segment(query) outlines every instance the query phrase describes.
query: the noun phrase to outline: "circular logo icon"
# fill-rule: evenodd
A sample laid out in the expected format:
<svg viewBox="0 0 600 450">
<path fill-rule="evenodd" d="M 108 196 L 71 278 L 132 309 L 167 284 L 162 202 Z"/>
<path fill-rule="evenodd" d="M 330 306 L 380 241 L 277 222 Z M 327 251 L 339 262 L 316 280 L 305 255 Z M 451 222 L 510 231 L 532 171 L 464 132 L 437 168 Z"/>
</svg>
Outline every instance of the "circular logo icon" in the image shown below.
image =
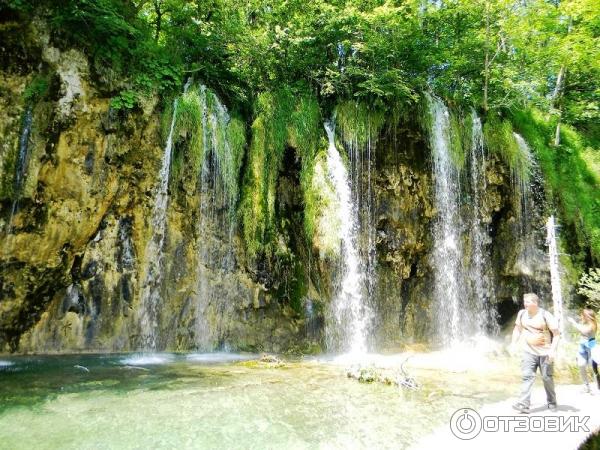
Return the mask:
<svg viewBox="0 0 600 450">
<path fill-rule="evenodd" d="M 476 437 L 481 432 L 482 426 L 482 420 L 479 414 L 475 410 L 468 408 L 463 408 L 456 411 L 452 416 L 450 422 L 450 428 L 453 434 L 458 438 L 464 440 L 470 440 Z"/>
</svg>

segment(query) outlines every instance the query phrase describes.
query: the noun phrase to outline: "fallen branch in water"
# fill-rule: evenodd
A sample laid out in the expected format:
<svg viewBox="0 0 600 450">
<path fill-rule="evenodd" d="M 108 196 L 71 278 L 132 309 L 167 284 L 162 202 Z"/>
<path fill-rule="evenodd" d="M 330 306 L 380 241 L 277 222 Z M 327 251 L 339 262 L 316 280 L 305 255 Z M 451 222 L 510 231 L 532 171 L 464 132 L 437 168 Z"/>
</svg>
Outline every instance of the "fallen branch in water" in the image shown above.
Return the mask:
<svg viewBox="0 0 600 450">
<path fill-rule="evenodd" d="M 416 390 L 420 388 L 420 386 L 414 378 L 408 374 L 404 368 L 404 365 L 410 356 L 402 362 L 399 369 L 380 368 L 375 366 L 361 366 L 360 364 L 351 366 L 347 371 L 347 377 L 355 379 L 363 383 L 379 382 L 388 385 L 393 385 L 405 389 Z"/>
</svg>

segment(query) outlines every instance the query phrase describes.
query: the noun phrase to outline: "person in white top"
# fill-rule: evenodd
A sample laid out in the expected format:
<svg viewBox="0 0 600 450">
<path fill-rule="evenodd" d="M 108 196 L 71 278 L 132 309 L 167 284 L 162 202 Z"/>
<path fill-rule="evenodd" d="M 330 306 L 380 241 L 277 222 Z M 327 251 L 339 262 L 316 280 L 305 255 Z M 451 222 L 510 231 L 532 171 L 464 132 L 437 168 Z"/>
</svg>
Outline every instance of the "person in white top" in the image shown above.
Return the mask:
<svg viewBox="0 0 600 450">
<path fill-rule="evenodd" d="M 558 323 L 552 314 L 539 306 L 540 300 L 536 294 L 527 292 L 524 296 L 524 309 L 519 311 L 512 334 L 511 352 L 520 340 L 522 344 L 522 361 L 521 365 L 522 377 L 522 386 L 518 402 L 514 404 L 513 408 L 523 413 L 529 413 L 531 393 L 535 379 L 537 369 L 539 366 L 547 398 L 548 408 L 555 413 L 557 409 L 556 396 L 553 377 L 553 363 L 556 353 L 559 335 Z"/>
<path fill-rule="evenodd" d="M 600 388 L 600 377 L 598 373 L 598 367 L 596 362 L 592 358 L 592 350 L 596 344 L 595 336 L 597 329 L 597 323 L 594 311 L 590 309 L 583 309 L 581 315 L 581 323 L 577 323 L 573 318 L 568 318 L 569 322 L 581 333 L 577 358 L 577 362 L 584 385 L 584 392 L 590 393 L 590 390 L 587 371 L 587 367 L 591 361 L 599 390 Z"/>
</svg>

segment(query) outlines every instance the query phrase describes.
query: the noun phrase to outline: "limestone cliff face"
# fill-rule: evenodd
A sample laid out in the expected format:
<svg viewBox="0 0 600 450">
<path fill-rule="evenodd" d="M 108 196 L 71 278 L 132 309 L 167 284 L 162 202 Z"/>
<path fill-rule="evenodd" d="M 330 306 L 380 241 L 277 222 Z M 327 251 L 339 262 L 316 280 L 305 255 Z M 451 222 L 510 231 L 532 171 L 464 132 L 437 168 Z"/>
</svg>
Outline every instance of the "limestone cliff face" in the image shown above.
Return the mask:
<svg viewBox="0 0 600 450">
<path fill-rule="evenodd" d="M 111 351 L 139 349 L 139 304 L 144 272 L 147 268 L 146 244 L 152 233 L 150 221 L 161 158 L 164 152 L 157 98 L 150 98 L 142 110 L 126 114 L 111 111 L 108 100 L 93 85 L 85 56 L 75 50 L 62 51 L 51 46 L 48 37 L 35 27 L 21 31 L 29 37 L 20 58 L 0 71 L 0 95 L 2 143 L 0 158 L 3 190 L 1 215 L 0 286 L 0 349 L 39 352 L 90 350 Z M 238 237 L 224 236 L 219 223 L 204 222 L 204 229 L 198 229 L 200 200 L 211 192 L 186 191 L 183 186 L 171 187 L 182 192 L 172 192 L 168 213 L 164 263 L 166 277 L 162 286 L 158 336 L 160 348 L 174 349 L 215 348 L 233 341 L 239 348 L 282 350 L 298 335 L 297 321 L 256 282 L 237 260 L 242 251 Z M 26 90 L 37 76 L 50 80 L 47 93 L 33 105 L 32 125 L 27 144 L 24 186 L 15 189 L 15 173 L 26 108 Z M 226 269 L 212 262 L 227 258 L 234 260 Z"/>
<path fill-rule="evenodd" d="M 146 244 L 152 237 L 152 212 L 164 146 L 159 99 L 150 97 L 142 107 L 127 113 L 112 111 L 109 98 L 96 87 L 85 56 L 73 49 L 55 49 L 39 24 L 20 31 L 26 38 L 20 50 L 11 53 L 0 69 L 0 352 L 123 351 L 141 349 L 140 298 L 150 262 Z M 247 261 L 237 223 L 231 224 L 224 198 L 194 178 L 170 182 L 160 299 L 157 317 L 157 349 L 180 350 L 225 348 L 274 351 L 318 349 L 322 342 L 325 319 L 337 262 L 319 258 L 319 249 L 310 247 L 303 236 L 299 170 L 291 148 L 277 187 L 277 211 L 280 218 L 280 252 L 270 261 Z M 379 348 L 430 339 L 432 331 L 432 222 L 437 212 L 433 203 L 430 151 L 417 123 L 409 121 L 384 132 L 376 147 L 373 177 L 376 248 L 376 283 L 372 301 L 376 316 L 373 340 Z M 486 176 L 487 186 L 481 213 L 489 225 L 491 240 L 486 249 L 492 256 L 492 265 L 486 269 L 497 287 L 496 299 L 507 316 L 515 307 L 513 303 L 526 288 L 543 289 L 547 282 L 540 229 L 542 218 L 539 212 L 533 215 L 534 254 L 523 263 L 524 242 L 517 239 L 517 209 L 507 168 L 497 158 L 491 157 Z M 45 92 L 36 98 L 26 95 L 39 78 L 47 81 Z M 28 110 L 32 111 L 30 131 L 23 140 Z M 18 159 L 25 140 L 27 157 Z M 176 149 L 186 136 L 174 136 Z M 22 182 L 18 178 L 20 163 L 24 174 Z"/>
</svg>

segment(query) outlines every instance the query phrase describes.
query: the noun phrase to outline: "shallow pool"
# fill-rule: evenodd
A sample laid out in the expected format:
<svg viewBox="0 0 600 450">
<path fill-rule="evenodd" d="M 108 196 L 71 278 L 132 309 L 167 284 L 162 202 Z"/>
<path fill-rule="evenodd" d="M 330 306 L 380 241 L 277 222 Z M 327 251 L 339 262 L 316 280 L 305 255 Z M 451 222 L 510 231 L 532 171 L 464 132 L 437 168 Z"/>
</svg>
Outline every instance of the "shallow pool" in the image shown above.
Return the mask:
<svg viewBox="0 0 600 450">
<path fill-rule="evenodd" d="M 346 377 L 345 366 L 325 360 L 287 360 L 282 367 L 256 362 L 255 355 L 213 354 L 130 354 L 126 355 L 85 355 L 0 358 L 0 448 L 79 448 L 99 449 L 126 448 L 182 448 L 249 449 L 282 448 L 291 449 L 318 448 L 404 448 L 446 421 L 460 407 L 476 407 L 485 402 L 496 401 L 511 394 L 515 387 L 501 381 L 479 383 L 477 378 L 461 374 L 444 374 L 435 370 L 416 370 L 412 372 L 421 385 L 421 389 L 413 391 L 380 384 L 364 384 Z"/>
</svg>

